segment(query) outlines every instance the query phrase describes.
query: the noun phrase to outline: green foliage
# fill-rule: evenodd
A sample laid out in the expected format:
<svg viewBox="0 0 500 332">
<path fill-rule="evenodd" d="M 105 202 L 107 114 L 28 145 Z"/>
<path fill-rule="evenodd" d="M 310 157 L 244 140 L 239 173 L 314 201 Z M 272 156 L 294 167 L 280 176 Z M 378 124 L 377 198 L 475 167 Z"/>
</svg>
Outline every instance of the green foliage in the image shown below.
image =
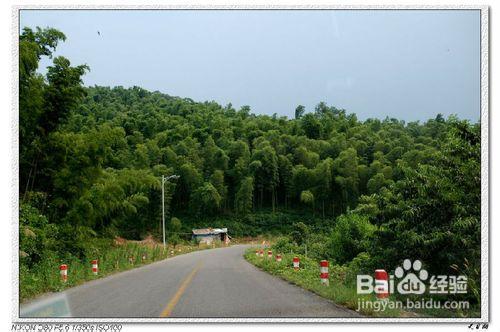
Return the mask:
<svg viewBox="0 0 500 332">
<path fill-rule="evenodd" d="M 340 216 L 337 220 L 334 228 L 328 240 L 328 257 L 338 263 L 343 264 L 352 260 L 359 254 L 368 250 L 371 238 L 376 228 L 375 226 L 370 223 L 367 216 L 359 215 L 354 213 L 350 213 Z"/>
<path fill-rule="evenodd" d="M 49 224 L 48 219 L 36 208 L 27 203 L 22 203 L 20 207 L 19 216 L 19 246 L 21 250 L 20 256 L 22 261 L 28 266 L 32 266 L 40 261 L 46 252 L 57 250 L 57 244 L 56 240 L 57 236 L 58 228 L 55 224 Z"/>
<path fill-rule="evenodd" d="M 53 59 L 53 65 L 47 67 L 47 72 L 46 76 L 48 84 L 45 89 L 45 100 L 50 111 L 43 113 L 40 120 L 41 124 L 42 134 L 47 135 L 47 133 L 53 131 L 60 122 L 67 114 L 68 110 L 72 110 L 79 104 L 81 99 L 86 93 L 82 83 L 82 77 L 89 68 L 88 66 L 82 65 L 75 67 L 70 67 L 70 61 L 63 57 L 59 56 Z"/>
<path fill-rule="evenodd" d="M 336 198 L 339 200 L 341 211 L 346 211 L 348 207 L 353 207 L 356 202 L 359 191 L 358 190 L 359 177 L 357 172 L 358 168 L 358 158 L 356 150 L 353 148 L 349 148 L 341 152 L 338 157 L 334 160 L 333 164 L 335 183 L 339 189 L 337 193 Z"/>
<path fill-rule="evenodd" d="M 168 243 L 173 245 L 174 247 L 178 245 L 181 241 L 180 233 L 182 228 L 182 224 L 181 220 L 175 217 L 172 217 L 169 224 L 168 225 L 169 230 L 168 231 Z"/>
<path fill-rule="evenodd" d="M 322 260 L 329 256 L 328 253 L 328 237 L 327 233 L 316 228 L 311 232 L 307 241 L 307 256 L 317 260 Z"/>
<path fill-rule="evenodd" d="M 329 264 L 329 287 L 322 284 L 319 277 L 320 273 L 319 261 L 324 258 L 316 259 L 300 254 L 277 250 L 284 245 L 284 239 L 280 238 L 272 248 L 274 253 L 281 253 L 282 261 L 278 262 L 274 259 L 256 256 L 254 247 L 245 253 L 245 259 L 259 268 L 271 274 L 279 277 L 291 283 L 315 293 L 336 303 L 357 311 L 365 316 L 384 317 L 437 317 L 480 317 L 480 308 L 476 305 L 465 311 L 444 309 L 420 310 L 409 312 L 399 308 L 386 307 L 385 310 L 376 310 L 367 306 L 359 306 L 359 301 L 377 302 L 375 294 L 361 295 L 357 293 L 356 280 L 356 274 L 373 274 L 370 264 L 371 258 L 367 253 L 361 253 L 348 265 Z M 293 269 L 292 263 L 293 257 L 297 257 L 301 260 L 299 270 Z M 450 301 L 449 296 L 441 301 Z M 440 301 L 439 297 L 434 297 L 434 301 Z M 394 295 L 390 295 L 394 301 Z"/>
<path fill-rule="evenodd" d="M 413 168 L 402 165 L 403 179 L 397 182 L 390 191 L 375 195 L 374 199 L 378 206 L 378 212 L 373 217 L 374 222 L 381 225 L 376 237 L 375 245 L 392 248 L 376 256 L 381 261 L 392 264 L 404 257 L 417 257 L 428 263 L 431 270 L 435 272 L 449 272 L 451 264 L 461 264 L 465 259 L 479 263 L 480 251 L 480 135 L 479 126 L 471 126 L 466 122 L 452 121 L 450 130 L 443 146 L 443 153 L 437 154 L 431 163 Z"/>
<path fill-rule="evenodd" d="M 283 236 L 278 238 L 277 238 L 272 248 L 273 248 L 274 252 L 279 253 L 287 253 L 296 252 L 298 251 L 296 246 L 292 243 L 290 238 L 288 237 Z"/>
<path fill-rule="evenodd" d="M 302 117 L 305 111 L 305 107 L 302 105 L 298 105 L 295 110 L 295 119 L 298 119 Z"/>
<path fill-rule="evenodd" d="M 222 200 L 221 196 L 215 187 L 209 182 L 205 182 L 202 186 L 198 188 L 194 191 L 191 203 L 193 207 L 193 209 L 197 210 L 200 215 L 201 213 L 211 215 L 215 213 L 219 209 Z"/>
<path fill-rule="evenodd" d="M 225 184 L 224 176 L 224 172 L 221 170 L 215 170 L 213 174 L 212 174 L 210 178 L 210 182 L 216 189 L 221 198 L 221 203 L 226 203 L 228 188 Z"/>
<path fill-rule="evenodd" d="M 175 233 L 179 233 L 180 232 L 182 227 L 182 223 L 180 219 L 175 217 L 172 217 L 170 222 L 169 225 L 170 230 Z"/>
<path fill-rule="evenodd" d="M 134 243 L 127 243 L 119 246 L 113 245 L 112 240 L 102 239 L 93 239 L 87 244 L 89 248 L 83 257 L 77 257 L 71 254 L 59 255 L 53 252 L 47 253 L 42 260 L 31 267 L 25 260 L 21 260 L 19 268 L 20 292 L 20 301 L 22 302 L 45 292 L 61 291 L 68 287 L 72 287 L 91 280 L 160 260 L 176 255 L 199 250 L 198 246 L 176 244 L 178 245 L 175 251 L 173 245 L 164 250 L 162 245 L 154 246 L 145 246 Z M 64 283 L 60 281 L 59 267 L 62 263 L 68 265 L 68 282 Z M 99 276 L 93 276 L 91 269 L 91 262 L 94 258 L 98 260 Z"/>
<path fill-rule="evenodd" d="M 77 225 L 85 225 L 94 229 L 101 229 L 111 226 L 130 232 L 141 232 L 146 226 L 141 226 L 136 220 L 135 225 L 130 222 L 137 217 L 141 211 L 146 210 L 149 203 L 148 193 L 152 190 L 158 191 L 160 187 L 160 182 L 159 178 L 152 175 L 150 171 L 128 169 L 114 170 L 110 169 L 105 171 L 100 178 L 73 203 L 65 219 Z"/>
<path fill-rule="evenodd" d="M 272 259 L 256 257 L 254 250 L 250 249 L 245 254 L 246 260 L 263 270 L 286 280 L 298 286 L 311 291 L 336 303 L 344 306 L 353 310 L 358 310 L 358 299 L 376 301 L 375 295 L 361 295 L 357 294 L 355 285 L 345 279 L 348 272 L 348 268 L 344 266 L 334 265 L 330 265 L 330 286 L 328 287 L 322 284 L 319 277 L 319 261 L 296 253 L 282 252 L 282 262 L 279 263 Z M 361 314 L 379 317 L 401 317 L 404 313 L 400 310 L 387 310 L 378 312 L 363 308 Z M 292 268 L 292 260 L 295 256 L 300 258 L 300 269 L 297 271 Z M 272 250 L 276 251 L 274 245 Z"/>
<path fill-rule="evenodd" d="M 314 204 L 314 195 L 311 191 L 305 190 L 307 191 L 302 191 L 300 197 L 301 202 L 308 204 Z"/>
<path fill-rule="evenodd" d="M 246 177 L 242 183 L 236 195 L 235 202 L 235 206 L 236 212 L 242 214 L 246 214 L 251 212 L 253 204 L 253 199 L 254 183 L 252 177 Z"/>
<path fill-rule="evenodd" d="M 320 122 L 313 114 L 309 113 L 302 117 L 301 118 L 301 127 L 305 133 L 308 138 L 312 139 L 316 139 L 320 138 L 322 126 Z"/>
<path fill-rule="evenodd" d="M 95 87 L 86 89 L 87 97 L 51 135 L 47 143 L 52 154 L 43 163 L 26 167 L 26 174 L 37 172 L 33 189 L 49 193 L 50 201 L 49 218 L 63 219 L 83 196 L 111 172 L 132 169 L 147 171 L 158 177 L 164 174 L 176 174 L 180 176 L 175 185 L 168 188 L 171 199 L 171 213 L 196 215 L 207 203 L 210 214 L 248 214 L 254 209 L 304 209 L 304 201 L 313 215 L 319 212 L 323 218 L 333 218 L 356 207 L 362 195 L 377 194 L 405 177 L 404 168 L 411 164 L 428 165 L 439 152 L 441 142 L 429 137 L 433 131 L 425 124 L 406 128 L 403 123 L 390 120 L 361 122 L 339 110 L 322 104 L 312 116 L 323 127 L 317 139 L 311 139 L 297 131 L 295 122 L 305 121 L 306 115 L 299 120 L 258 116 L 244 116 L 213 103 L 199 103 L 137 88 L 132 89 Z M 147 205 L 147 214 L 139 224 L 142 228 L 133 235 L 138 236 L 154 229 L 159 216 L 159 193 L 152 187 L 146 192 L 140 192 L 137 198 Z M 125 224 L 105 221 L 102 226 Z M 218 197 L 207 182 L 217 190 Z M 415 127 L 419 130 L 415 137 Z M 397 131 L 397 136 L 390 136 Z"/>
<path fill-rule="evenodd" d="M 300 246 L 307 243 L 307 241 L 310 235 L 311 230 L 310 229 L 307 225 L 302 222 L 297 222 L 299 223 L 294 223 L 292 226 L 292 232 L 290 233 L 290 237 L 296 244 Z"/>
<path fill-rule="evenodd" d="M 22 273 L 28 273 L 33 264 L 52 264 L 57 257 L 71 253 L 74 257 L 85 257 L 96 237 L 117 235 L 138 240 L 148 234 L 158 234 L 161 228 L 161 175 L 177 175 L 180 177 L 164 184 L 167 217 L 182 216 L 184 231 L 192 227 L 228 227 L 231 233 L 248 237 L 264 233 L 292 234 L 293 241 L 300 245 L 307 243 L 308 255 L 315 258 L 324 256 L 345 264 L 364 266 L 368 252 L 375 265 L 396 266 L 404 258 L 422 259 L 433 272 L 447 272 L 454 265 L 468 261 L 470 279 L 478 286 L 480 260 L 480 125 L 440 115 L 425 122 L 406 122 L 390 118 L 359 121 L 356 115 L 320 102 L 313 112 L 305 114 L 305 107 L 297 106 L 295 118 L 251 114 L 250 107 L 234 108 L 145 90 L 139 87 L 82 87 L 82 78 L 89 68 L 85 65 L 72 66 L 66 57 L 53 58 L 45 76 L 36 71 L 44 56 L 50 58 L 65 35 L 54 29 L 24 29 L 19 42 L 20 248 L 24 262 Z M 293 249 L 306 251 L 306 245 Z"/>
</svg>

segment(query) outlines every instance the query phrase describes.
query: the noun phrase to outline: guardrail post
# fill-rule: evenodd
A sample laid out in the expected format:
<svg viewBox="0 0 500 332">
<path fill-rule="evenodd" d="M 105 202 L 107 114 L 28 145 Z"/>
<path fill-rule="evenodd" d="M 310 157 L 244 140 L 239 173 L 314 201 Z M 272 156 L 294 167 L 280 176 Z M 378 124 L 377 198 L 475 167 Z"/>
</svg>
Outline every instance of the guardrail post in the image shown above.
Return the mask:
<svg viewBox="0 0 500 332">
<path fill-rule="evenodd" d="M 379 269 L 375 270 L 375 286 L 374 290 L 376 294 L 377 299 L 382 300 L 386 300 L 389 296 L 389 295 L 388 275 L 386 271 L 382 269 Z"/>
<path fill-rule="evenodd" d="M 321 283 L 327 286 L 329 286 L 329 273 L 328 269 L 329 267 L 329 263 L 327 260 L 323 260 L 321 261 L 320 262 L 320 273 Z"/>
<path fill-rule="evenodd" d="M 92 260 L 92 271 L 94 275 L 97 275 L 98 273 L 98 260 Z"/>
<path fill-rule="evenodd" d="M 68 268 L 66 264 L 61 264 L 59 268 L 60 270 L 61 281 L 65 283 L 66 281 L 67 283 L 67 268 Z"/>
<path fill-rule="evenodd" d="M 294 270 L 297 270 L 295 271 L 299 270 L 300 266 L 300 262 L 299 257 L 294 257 L 293 260 L 293 264 Z"/>
</svg>

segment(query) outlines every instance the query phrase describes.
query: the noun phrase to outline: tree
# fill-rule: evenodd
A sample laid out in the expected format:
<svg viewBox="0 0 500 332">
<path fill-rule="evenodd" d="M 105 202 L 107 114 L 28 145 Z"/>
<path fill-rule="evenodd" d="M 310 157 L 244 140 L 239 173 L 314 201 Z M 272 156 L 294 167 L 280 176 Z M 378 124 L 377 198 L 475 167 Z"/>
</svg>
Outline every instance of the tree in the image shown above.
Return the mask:
<svg viewBox="0 0 500 332">
<path fill-rule="evenodd" d="M 181 230 L 182 228 L 182 224 L 181 220 L 175 217 L 172 217 L 168 226 L 169 226 L 168 236 L 168 242 L 174 246 L 174 249 L 178 243 L 179 244 L 181 240 L 180 235 Z"/>
<path fill-rule="evenodd" d="M 309 113 L 300 118 L 301 124 L 301 126 L 305 133 L 308 138 L 313 139 L 318 139 L 320 138 L 322 126 L 318 119 L 313 115 L 313 114 Z"/>
<path fill-rule="evenodd" d="M 309 151 L 306 147 L 302 146 L 301 146 L 296 149 L 294 153 L 296 162 L 297 164 L 301 164 L 308 168 L 313 168 L 318 164 L 319 160 L 320 159 L 318 154 L 312 151 Z"/>
<path fill-rule="evenodd" d="M 333 160 L 330 158 L 328 158 L 323 161 L 314 169 L 315 181 L 316 184 L 314 189 L 315 193 L 315 197 L 321 201 L 322 207 L 322 217 L 325 218 L 325 203 L 329 200 L 331 196 L 332 186 L 332 176 Z"/>
<path fill-rule="evenodd" d="M 255 150 L 252 156 L 252 160 L 255 162 L 254 166 L 254 170 L 255 185 L 258 190 L 260 206 L 262 207 L 264 198 L 264 189 L 267 189 L 271 194 L 271 203 L 273 211 L 275 211 L 276 197 L 276 190 L 279 178 L 278 169 L 278 160 L 274 149 L 266 143 L 262 147 Z"/>
<path fill-rule="evenodd" d="M 310 236 L 310 231 L 311 233 L 310 227 L 305 224 L 302 222 L 297 222 L 299 223 L 294 223 L 292 226 L 292 230 L 289 236 L 298 246 L 307 245 L 308 239 Z"/>
<path fill-rule="evenodd" d="M 200 214 L 212 215 L 220 208 L 222 199 L 216 188 L 209 182 L 205 182 L 205 183 L 194 191 L 191 203 L 193 210 Z"/>
<path fill-rule="evenodd" d="M 320 102 L 315 108 L 315 114 L 320 117 L 322 117 L 329 113 L 330 111 L 330 109 L 325 102 Z"/>
<path fill-rule="evenodd" d="M 302 105 L 298 105 L 295 110 L 295 118 L 296 120 L 301 118 L 303 115 L 305 111 L 305 107 Z"/>
<path fill-rule="evenodd" d="M 281 184 L 282 190 L 282 194 L 285 210 L 288 206 L 288 202 L 293 195 L 293 166 L 291 161 L 285 156 L 279 154 L 278 159 L 279 179 L 278 183 Z"/>
<path fill-rule="evenodd" d="M 420 165 L 416 168 L 403 166 L 404 178 L 395 185 L 390 187 L 390 191 L 385 191 L 375 196 L 379 213 L 372 219 L 380 225 L 380 229 L 376 234 L 374 246 L 383 244 L 386 249 L 375 257 L 376 261 L 394 265 L 406 257 L 417 257 L 428 264 L 429 269 L 436 273 L 452 273 L 450 266 L 463 264 L 466 260 L 471 271 L 478 267 L 480 254 L 480 135 L 479 125 L 472 126 L 465 121 L 452 121 L 441 152 L 430 164 Z M 477 279 L 477 275 L 473 274 L 469 277 Z"/>
<path fill-rule="evenodd" d="M 331 233 L 327 244 L 329 257 L 338 264 L 342 264 L 347 263 L 354 259 L 357 255 L 370 249 L 371 239 L 376 229 L 376 227 L 370 223 L 368 217 L 352 213 L 348 213 L 337 218 L 335 226 Z"/>
<path fill-rule="evenodd" d="M 223 170 L 227 169 L 229 159 L 226 154 L 222 149 L 218 148 L 213 139 L 212 136 L 209 136 L 205 143 L 204 150 L 204 157 L 205 161 L 204 165 L 205 169 L 205 174 L 209 174 L 215 170 Z"/>
<path fill-rule="evenodd" d="M 28 28 L 24 28 L 19 40 L 19 73 L 20 93 L 19 97 L 20 137 L 20 163 L 21 167 L 20 174 L 21 186 L 25 192 L 25 197 L 28 190 L 36 189 L 35 180 L 40 173 L 45 174 L 41 169 L 46 158 L 43 154 L 47 149 L 47 138 L 55 129 L 81 101 L 85 91 L 82 85 L 81 77 L 89 68 L 85 65 L 71 67 L 69 60 L 63 57 L 58 57 L 53 60 L 53 65 L 48 67 L 46 80 L 36 72 L 39 62 L 43 56 L 51 57 L 59 42 L 66 39 L 65 35 L 58 30 L 49 28 L 45 29 L 38 28 L 34 31 Z M 51 181 L 43 177 L 42 181 Z"/>
<path fill-rule="evenodd" d="M 124 169 L 122 170 L 112 170 L 104 171 L 97 181 L 91 185 L 89 189 L 84 190 L 77 200 L 72 203 L 67 214 L 61 221 L 63 223 L 86 226 L 96 230 L 101 231 L 108 227 L 112 227 L 119 232 L 125 232 L 129 237 L 138 238 L 144 230 L 151 226 L 150 220 L 145 219 L 141 219 L 141 212 L 147 209 L 150 202 L 148 197 L 151 190 L 160 190 L 160 180 L 147 170 L 138 170 Z"/>
<path fill-rule="evenodd" d="M 39 62 L 43 56 L 51 57 L 56 48 L 58 43 L 66 39 L 65 35 L 60 31 L 53 29 L 43 29 L 37 28 L 35 32 L 32 29 L 25 27 L 19 39 L 19 111 L 20 126 L 19 127 L 21 148 L 27 148 L 37 134 L 38 130 L 37 122 L 43 111 L 44 103 L 43 96 L 45 84 L 43 76 L 37 73 Z"/>
<path fill-rule="evenodd" d="M 70 60 L 60 56 L 53 59 L 53 65 L 47 67 L 47 77 L 48 85 L 45 91 L 46 110 L 42 115 L 39 121 L 42 135 L 47 135 L 54 130 L 59 123 L 68 115 L 68 112 L 76 107 L 86 93 L 82 85 L 82 77 L 89 68 L 87 65 L 81 65 L 74 67 L 70 67 Z"/>
<path fill-rule="evenodd" d="M 198 187 L 202 184 L 202 177 L 199 172 L 197 168 L 192 164 L 188 162 L 182 165 L 179 170 L 179 177 L 178 184 L 177 199 L 177 204 L 186 206 L 191 198 L 191 193 L 194 193 Z"/>
<path fill-rule="evenodd" d="M 311 191 L 307 190 L 306 191 L 302 191 L 300 195 L 300 201 L 304 203 L 312 206 L 312 211 L 314 216 L 315 207 L 314 209 L 314 206 L 315 198 L 313 193 Z"/>
<path fill-rule="evenodd" d="M 242 182 L 238 191 L 235 198 L 235 209 L 237 213 L 244 214 L 250 213 L 252 209 L 253 205 L 253 200 L 254 182 L 252 177 L 246 177 Z"/>
<path fill-rule="evenodd" d="M 386 185 L 386 181 L 383 173 L 376 173 L 367 183 L 367 187 L 369 195 L 370 194 L 377 193 L 380 189 L 381 188 Z"/>
<path fill-rule="evenodd" d="M 224 177 L 224 172 L 221 170 L 215 170 L 213 174 L 212 174 L 210 178 L 210 182 L 216 189 L 221 198 L 221 205 L 225 205 L 227 198 L 227 192 L 228 190 L 226 184 L 225 186 Z"/>
<path fill-rule="evenodd" d="M 336 186 L 335 197 L 339 202 L 341 206 L 342 212 L 346 211 L 348 207 L 353 207 L 356 202 L 356 198 L 358 194 L 358 184 L 359 180 L 357 171 L 358 165 L 358 159 L 356 150 L 354 148 L 350 148 L 341 152 L 338 158 L 335 159 L 333 163 L 333 169 Z"/>
</svg>

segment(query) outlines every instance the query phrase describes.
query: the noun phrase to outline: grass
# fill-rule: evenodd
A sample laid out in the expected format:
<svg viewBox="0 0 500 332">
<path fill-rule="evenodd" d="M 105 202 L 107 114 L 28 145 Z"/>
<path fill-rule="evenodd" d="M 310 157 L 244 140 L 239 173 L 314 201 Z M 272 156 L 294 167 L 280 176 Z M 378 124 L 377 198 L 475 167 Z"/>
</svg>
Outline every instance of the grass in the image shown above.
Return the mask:
<svg viewBox="0 0 500 332">
<path fill-rule="evenodd" d="M 376 300 L 375 296 L 358 296 L 355 286 L 346 285 L 330 273 L 330 286 L 326 286 L 320 282 L 319 273 L 319 263 L 302 255 L 292 254 L 282 254 L 282 262 L 278 262 L 273 258 L 271 259 L 267 258 L 267 249 L 263 258 L 255 255 L 255 247 L 246 251 L 245 256 L 246 260 L 263 270 L 273 275 L 277 276 L 305 289 L 311 291 L 336 303 L 353 310 L 358 310 L 358 298 L 362 298 L 365 300 Z M 399 310 L 393 309 L 377 312 L 373 310 L 366 309 L 358 311 L 362 314 L 371 316 L 390 317 L 399 317 L 403 314 Z M 292 261 L 295 256 L 300 258 L 300 269 L 297 271 L 293 269 Z"/>
<path fill-rule="evenodd" d="M 70 255 L 65 259 L 54 257 L 47 257 L 29 270 L 26 265 L 21 262 L 19 279 L 20 303 L 25 302 L 47 292 L 56 292 L 79 285 L 87 281 L 98 279 L 115 273 L 131 269 L 179 255 L 199 250 L 214 248 L 212 246 L 185 244 L 177 245 L 175 248 L 171 246 L 164 250 L 162 245 L 151 246 L 147 246 L 134 243 L 127 243 L 122 245 L 118 245 L 102 248 L 93 255 L 82 260 Z M 62 263 L 68 266 L 68 273 L 67 282 L 61 282 L 59 267 Z M 92 266 L 91 262 L 94 258 L 98 260 L 98 275 L 94 275 L 91 270 Z M 219 244 L 214 247 L 220 247 Z"/>
<path fill-rule="evenodd" d="M 355 277 L 346 278 L 342 273 L 335 273 L 334 267 L 330 266 L 329 282 L 330 286 L 326 286 L 320 282 L 319 273 L 319 262 L 301 255 L 295 254 L 282 254 L 282 262 L 278 263 L 275 258 L 267 259 L 267 249 L 264 250 L 264 257 L 260 257 L 255 255 L 256 247 L 246 250 L 245 259 L 262 270 L 279 277 L 291 283 L 315 293 L 336 303 L 358 312 L 366 316 L 386 318 L 456 317 L 480 317 L 480 311 L 476 308 L 472 308 L 467 311 L 454 311 L 441 309 L 406 311 L 403 309 L 390 304 L 394 299 L 392 295 L 388 306 L 383 310 L 378 310 L 375 306 L 381 304 L 374 294 L 364 295 L 357 294 Z M 295 256 L 299 257 L 300 261 L 300 269 L 297 271 L 293 269 L 292 261 Z M 374 304 L 371 307 L 359 308 L 358 300 Z M 352 281 L 345 281 L 349 279 Z"/>
</svg>

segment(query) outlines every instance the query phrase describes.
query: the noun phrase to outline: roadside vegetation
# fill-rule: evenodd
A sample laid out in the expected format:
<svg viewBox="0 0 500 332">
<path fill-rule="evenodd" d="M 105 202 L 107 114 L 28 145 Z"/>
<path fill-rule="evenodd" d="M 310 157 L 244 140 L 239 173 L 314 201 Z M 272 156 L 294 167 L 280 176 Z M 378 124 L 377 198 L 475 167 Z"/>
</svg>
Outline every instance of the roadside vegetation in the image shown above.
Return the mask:
<svg viewBox="0 0 500 332">
<path fill-rule="evenodd" d="M 161 240 L 161 176 L 178 175 L 178 179 L 167 182 L 165 186 L 168 244 L 189 245 L 191 228 L 227 227 L 231 236 L 285 236 L 277 245 L 292 245 L 304 251 L 292 251 L 315 260 L 326 259 L 339 266 L 361 265 L 368 270 L 381 266 L 395 268 L 404 258 L 421 259 L 432 274 L 466 274 L 469 281 L 469 299 L 476 305 L 480 299 L 480 124 L 441 115 L 424 122 L 407 122 L 393 118 L 359 120 L 356 115 L 321 102 L 311 111 L 297 105 L 294 118 L 253 114 L 249 106 L 238 108 L 213 102 L 199 102 L 137 87 L 83 87 L 82 78 L 90 68 L 85 65 L 73 65 L 63 56 L 52 57 L 57 45 L 67 38 L 59 30 L 24 28 L 19 41 L 19 215 L 21 294 L 24 299 L 40 292 L 58 289 L 58 263 L 74 264 L 74 275 L 82 274 L 74 282 L 88 279 L 90 259 L 103 259 L 103 273 L 110 273 L 119 256 L 119 267 L 127 265 L 125 247 L 112 247 L 116 237 L 139 241 L 151 237 L 157 241 Z M 38 66 L 42 58 L 53 58 L 45 75 L 40 74 Z M 153 252 L 148 256 L 162 258 Z"/>
<path fill-rule="evenodd" d="M 269 259 L 267 256 L 267 250 L 264 251 L 264 257 L 255 256 L 255 248 L 249 249 L 245 254 L 245 259 L 261 269 L 271 274 L 279 277 L 305 289 L 309 290 L 338 304 L 359 312 L 363 315 L 381 317 L 402 317 L 409 314 L 401 310 L 394 309 L 377 312 L 373 310 L 366 309 L 358 311 L 358 299 L 376 301 L 375 295 L 365 295 L 359 296 L 356 291 L 356 274 L 360 271 L 352 264 L 349 266 L 330 266 L 330 286 L 326 286 L 320 282 L 319 273 L 319 261 L 313 259 L 302 254 L 283 253 L 281 262 L 276 261 L 275 256 L 277 252 L 275 246 L 272 246 L 273 258 Z M 300 258 L 300 269 L 296 271 L 293 267 L 292 261 L 294 257 Z"/>
<path fill-rule="evenodd" d="M 60 291 L 80 284 L 84 282 L 104 277 L 109 275 L 173 257 L 195 251 L 221 247 L 222 243 L 215 243 L 211 245 L 200 245 L 193 243 L 179 244 L 175 246 L 169 245 L 164 249 L 163 245 L 155 242 L 151 239 L 140 241 L 128 241 L 119 238 L 115 240 L 96 238 L 86 244 L 83 256 L 77 256 L 68 252 L 64 254 L 53 251 L 44 255 L 43 259 L 36 265 L 36 269 L 28 269 L 25 264 L 20 265 L 20 301 L 23 302 L 44 293 Z M 68 268 L 67 282 L 62 282 L 59 270 L 60 264 L 66 264 Z M 98 259 L 98 275 L 93 275 L 91 261 Z"/>
<path fill-rule="evenodd" d="M 481 317 L 480 308 L 477 304 L 470 307 L 466 310 L 432 309 L 421 309 L 409 310 L 405 308 L 392 307 L 388 305 L 381 310 L 377 305 L 379 301 L 375 294 L 361 295 L 357 293 L 356 280 L 358 274 L 374 275 L 367 257 L 359 257 L 344 265 L 330 264 L 329 269 L 329 285 L 321 284 L 319 264 L 320 260 L 313 258 L 318 253 L 309 252 L 313 257 L 305 255 L 303 250 L 292 244 L 285 244 L 284 237 L 272 246 L 264 250 L 264 258 L 255 254 L 262 247 L 249 248 L 245 254 L 245 259 L 257 267 L 268 273 L 272 274 L 300 287 L 315 293 L 338 304 L 367 316 L 385 318 L 393 317 L 400 318 L 445 317 Z M 390 301 L 406 301 L 406 297 L 395 294 L 390 294 Z M 292 263 L 294 257 L 298 257 L 300 261 L 300 268 L 295 270 Z M 267 250 L 272 250 L 273 258 L 267 258 Z M 276 262 L 276 254 L 281 254 L 282 262 Z M 419 300 L 419 297 L 409 297 L 414 300 Z M 372 304 L 363 306 L 363 302 Z M 450 296 L 442 300 L 450 300 Z"/>
</svg>

